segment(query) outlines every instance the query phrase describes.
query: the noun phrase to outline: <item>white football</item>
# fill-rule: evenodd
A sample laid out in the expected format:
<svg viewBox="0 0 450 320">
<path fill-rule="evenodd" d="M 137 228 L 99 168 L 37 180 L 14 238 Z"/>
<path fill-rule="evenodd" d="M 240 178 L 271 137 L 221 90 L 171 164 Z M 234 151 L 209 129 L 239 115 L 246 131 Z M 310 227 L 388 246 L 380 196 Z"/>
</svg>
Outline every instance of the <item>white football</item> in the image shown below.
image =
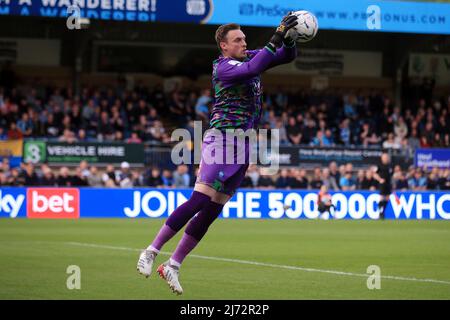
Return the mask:
<svg viewBox="0 0 450 320">
<path fill-rule="evenodd" d="M 309 41 L 313 39 L 316 35 L 319 27 L 317 19 L 312 13 L 305 10 L 296 11 L 291 14 L 297 16 L 298 25 L 289 30 L 286 36 L 291 38 L 298 42 L 304 43 Z"/>
</svg>

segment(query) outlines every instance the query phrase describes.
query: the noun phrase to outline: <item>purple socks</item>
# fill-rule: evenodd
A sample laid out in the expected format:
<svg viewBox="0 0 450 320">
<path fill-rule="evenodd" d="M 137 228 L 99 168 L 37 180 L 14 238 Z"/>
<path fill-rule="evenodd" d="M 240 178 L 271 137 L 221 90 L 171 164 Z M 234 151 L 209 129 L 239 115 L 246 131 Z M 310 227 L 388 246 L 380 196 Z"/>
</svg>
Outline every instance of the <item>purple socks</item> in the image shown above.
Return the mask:
<svg viewBox="0 0 450 320">
<path fill-rule="evenodd" d="M 172 259 L 178 264 L 177 267 L 181 264 L 186 256 L 195 248 L 199 241 L 197 240 L 193 237 L 186 233 L 184 233 L 182 238 L 178 244 L 176 249 L 172 255 L 171 257 L 171 261 Z"/>
<path fill-rule="evenodd" d="M 194 191 L 191 196 L 190 199 L 177 208 L 169 217 L 165 223 L 173 230 L 177 232 L 198 212 L 206 205 L 210 202 L 210 197 L 200 192 Z"/>
<path fill-rule="evenodd" d="M 186 229 L 171 258 L 177 265 L 178 267 L 189 253 L 194 249 L 206 233 L 209 227 L 218 216 L 222 210 L 224 205 L 218 203 L 212 202 L 209 196 L 196 191 L 194 191 L 189 200 L 177 208 L 169 217 L 166 222 L 161 228 L 149 248 L 151 250 L 159 252 L 163 245 L 168 241 L 190 220 Z M 198 212 L 198 214 L 191 220 L 191 218 Z"/>
<path fill-rule="evenodd" d="M 222 211 L 224 205 L 210 201 L 195 217 L 191 220 L 186 228 L 185 232 L 193 237 L 199 241 L 201 240 L 206 233 L 209 227 Z"/>
<path fill-rule="evenodd" d="M 159 231 L 159 232 L 153 241 L 151 245 L 150 249 L 153 249 L 153 251 L 157 250 L 159 251 L 163 245 L 173 237 L 177 232 L 171 228 L 166 224 L 164 224 Z"/>
<path fill-rule="evenodd" d="M 182 238 L 178 244 L 176 249 L 171 257 L 176 263 L 181 264 L 186 256 L 193 250 L 206 233 L 209 227 L 212 223 L 218 216 L 222 210 L 224 205 L 220 204 L 210 201 L 189 223 Z"/>
<path fill-rule="evenodd" d="M 169 217 L 166 222 L 161 228 L 157 236 L 156 236 L 149 249 L 159 252 L 162 246 L 174 236 L 196 213 L 201 210 L 203 206 L 207 205 L 210 201 L 210 197 L 200 192 L 194 191 L 191 196 L 190 199 L 177 208 Z"/>
</svg>

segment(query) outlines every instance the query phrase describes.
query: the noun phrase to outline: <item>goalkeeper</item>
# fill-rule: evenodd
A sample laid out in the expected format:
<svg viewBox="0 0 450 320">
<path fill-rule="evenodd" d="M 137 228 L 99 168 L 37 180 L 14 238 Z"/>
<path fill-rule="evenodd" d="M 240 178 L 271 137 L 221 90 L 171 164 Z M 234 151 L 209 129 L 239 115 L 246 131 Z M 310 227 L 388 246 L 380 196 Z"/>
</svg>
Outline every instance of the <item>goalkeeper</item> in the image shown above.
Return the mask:
<svg viewBox="0 0 450 320">
<path fill-rule="evenodd" d="M 217 30 L 215 36 L 221 55 L 213 62 L 212 83 L 214 90 L 214 102 L 210 118 L 210 128 L 221 131 L 256 129 L 261 115 L 262 95 L 260 74 L 266 70 L 280 64 L 288 63 L 294 60 L 297 54 L 295 42 L 286 36 L 287 31 L 297 24 L 297 17 L 289 13 L 283 19 L 268 43 L 261 50 L 247 50 L 246 36 L 236 23 L 221 25 Z M 232 196 L 245 176 L 249 163 L 249 153 L 250 147 L 248 142 L 243 143 L 245 160 L 243 164 L 225 161 L 220 164 L 211 161 L 205 149 L 220 150 L 237 147 L 243 148 L 233 140 L 228 140 L 224 133 L 221 138 L 206 134 L 203 141 L 200 167 L 193 193 L 188 201 L 177 208 L 169 217 L 147 249 L 142 252 L 139 258 L 137 268 L 140 273 L 148 277 L 151 273 L 154 260 L 164 244 L 168 241 L 187 224 L 185 231 L 170 259 L 158 267 L 158 272 L 176 294 L 181 294 L 183 290 L 179 281 L 179 269 L 184 259 L 198 244 L 212 223 L 219 215 L 225 204 Z"/>
</svg>

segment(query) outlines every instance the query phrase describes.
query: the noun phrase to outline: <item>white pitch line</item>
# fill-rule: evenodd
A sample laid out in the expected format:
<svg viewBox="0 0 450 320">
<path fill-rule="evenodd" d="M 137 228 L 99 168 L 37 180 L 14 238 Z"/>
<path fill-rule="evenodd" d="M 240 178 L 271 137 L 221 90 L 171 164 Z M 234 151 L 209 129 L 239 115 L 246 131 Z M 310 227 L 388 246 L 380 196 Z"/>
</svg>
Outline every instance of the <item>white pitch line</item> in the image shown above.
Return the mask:
<svg viewBox="0 0 450 320">
<path fill-rule="evenodd" d="M 361 277 L 367 278 L 371 274 L 364 274 L 331 270 L 320 269 L 274 264 L 243 260 L 226 258 L 205 256 L 193 254 L 188 255 L 191 257 L 208 260 L 228 262 L 241 264 L 254 265 L 266 267 L 278 268 L 303 271 L 308 272 L 314 272 L 348 276 Z M 381 275 L 381 278 L 393 280 L 434 283 L 450 285 L 450 281 L 431 279 L 425 279 L 410 277 L 395 276 L 385 275 Z M 74 242 L 65 242 L 65 244 L 71 245 L 115 250 L 130 251 L 141 251 L 142 249 L 97 244 Z M 173 253 L 161 251 L 160 254 L 167 255 L 171 255 Z"/>
</svg>

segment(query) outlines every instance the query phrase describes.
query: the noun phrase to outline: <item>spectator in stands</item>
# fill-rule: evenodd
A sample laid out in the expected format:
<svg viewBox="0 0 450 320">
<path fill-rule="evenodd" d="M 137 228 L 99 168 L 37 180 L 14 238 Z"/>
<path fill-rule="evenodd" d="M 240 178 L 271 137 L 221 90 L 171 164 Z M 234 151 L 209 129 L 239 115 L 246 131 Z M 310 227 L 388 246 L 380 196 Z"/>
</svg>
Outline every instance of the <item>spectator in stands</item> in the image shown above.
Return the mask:
<svg viewBox="0 0 450 320">
<path fill-rule="evenodd" d="M 130 169 L 130 165 L 127 161 L 123 161 L 120 166 L 120 170 L 115 173 L 115 180 L 117 184 L 118 185 L 123 188 L 128 188 L 132 187 L 131 174 Z"/>
<path fill-rule="evenodd" d="M 434 139 L 434 132 L 433 123 L 432 121 L 428 121 L 425 126 L 424 130 L 421 132 L 421 136 L 422 138 L 426 138 L 426 140 L 430 145 L 431 147 L 431 143 Z"/>
<path fill-rule="evenodd" d="M 257 187 L 260 175 L 259 170 L 256 166 L 255 164 L 250 164 L 248 169 L 247 172 L 247 173 L 250 178 L 252 182 L 252 187 Z"/>
<path fill-rule="evenodd" d="M 108 114 L 106 111 L 102 111 L 100 115 L 100 118 L 97 129 L 97 139 L 101 141 L 110 140 L 112 140 L 114 131 L 109 119 Z"/>
<path fill-rule="evenodd" d="M 54 114 L 53 113 L 49 113 L 45 123 L 44 128 L 45 135 L 49 137 L 50 138 L 57 138 L 59 135 L 60 130 L 58 125 L 54 118 Z"/>
<path fill-rule="evenodd" d="M 81 162 L 80 160 L 79 168 L 81 172 L 81 175 L 86 178 L 90 175 L 89 165 L 87 161 L 86 160 L 82 160 Z"/>
<path fill-rule="evenodd" d="M 10 127 L 7 133 L 7 136 L 8 140 L 22 139 L 23 138 L 23 134 L 21 130 L 18 129 L 16 124 L 15 122 L 11 122 Z"/>
<path fill-rule="evenodd" d="M 173 172 L 173 186 L 177 188 L 185 188 L 189 187 L 190 183 L 190 177 L 188 173 L 188 167 L 185 165 L 179 165 L 176 170 L 176 171 Z"/>
<path fill-rule="evenodd" d="M 103 181 L 101 176 L 98 172 L 98 171 L 97 167 L 93 166 L 91 166 L 89 170 L 90 173 L 89 174 L 87 177 L 87 182 L 89 186 L 94 187 L 102 187 L 103 185 Z"/>
<path fill-rule="evenodd" d="M 297 169 L 296 171 L 295 169 L 295 174 L 294 178 L 295 178 L 292 182 L 292 188 L 295 189 L 308 189 L 309 187 L 309 181 L 306 175 L 306 170 L 302 169 Z"/>
<path fill-rule="evenodd" d="M 10 166 L 8 161 L 9 159 L 5 157 L 5 159 L 4 157 L 1 163 L 0 161 L 0 173 L 2 173 L 4 179 L 2 183 L 0 183 L 0 185 L 7 185 L 8 183 L 8 179 L 9 179 L 11 175 L 11 171 Z"/>
<path fill-rule="evenodd" d="M 421 136 L 420 139 L 420 147 L 423 148 L 428 148 L 432 147 L 431 141 L 429 140 L 428 140 L 427 136 Z"/>
<path fill-rule="evenodd" d="M 1 170 L 0 171 L 0 186 L 4 186 L 8 185 L 7 178 L 6 174 Z"/>
<path fill-rule="evenodd" d="M 58 139 L 59 142 L 73 143 L 77 141 L 74 132 L 70 131 L 70 129 L 65 129 L 63 133 Z"/>
<path fill-rule="evenodd" d="M 423 174 L 422 170 L 418 168 L 419 169 L 416 169 L 413 176 L 408 179 L 408 185 L 411 190 L 417 191 L 426 190 L 427 184 L 427 179 Z"/>
<path fill-rule="evenodd" d="M 137 132 L 133 131 L 131 134 L 131 136 L 125 141 L 128 143 L 142 143 L 142 139 L 140 138 L 139 137 Z"/>
<path fill-rule="evenodd" d="M 314 138 L 316 130 L 316 123 L 309 115 L 307 119 L 305 119 L 306 125 L 307 126 L 303 126 L 301 133 L 302 137 L 302 143 L 309 144 Z"/>
<path fill-rule="evenodd" d="M 340 139 L 341 143 L 347 146 L 349 146 L 351 143 L 351 139 L 352 139 L 349 125 L 350 123 L 349 119 L 345 118 L 341 123 L 339 127 L 340 129 L 339 133 L 340 135 Z"/>
<path fill-rule="evenodd" d="M 390 113 L 389 100 L 390 99 L 385 99 L 383 111 L 381 114 L 380 113 L 376 122 L 377 123 L 378 135 L 382 137 L 381 138 L 385 139 L 386 138 L 388 133 L 392 133 L 393 131 L 393 119 Z"/>
<path fill-rule="evenodd" d="M 165 129 L 163 126 L 161 121 L 157 120 L 155 121 L 154 121 L 153 125 L 150 129 L 151 138 L 154 140 L 165 143 L 169 143 L 170 142 L 170 138 L 165 131 Z"/>
<path fill-rule="evenodd" d="M 289 120 L 286 130 L 289 140 L 290 143 L 294 145 L 298 145 L 301 143 L 302 139 L 301 128 L 297 125 L 295 117 L 290 116 L 288 122 Z"/>
<path fill-rule="evenodd" d="M 118 187 L 112 179 L 109 179 L 105 181 L 105 187 L 108 188 L 116 188 Z"/>
<path fill-rule="evenodd" d="M 178 87 L 177 89 L 173 90 L 170 96 L 169 101 L 169 110 L 173 118 L 176 122 L 178 127 L 182 127 L 186 120 L 186 112 L 183 99 L 183 95 Z"/>
<path fill-rule="evenodd" d="M 356 108 L 355 110 L 356 97 L 352 95 L 347 95 L 347 94 L 343 96 L 344 106 L 344 115 L 349 118 L 352 118 L 356 116 Z"/>
<path fill-rule="evenodd" d="M 75 170 L 75 175 L 72 176 L 72 186 L 81 187 L 88 186 L 87 177 L 83 175 L 82 169 L 79 167 L 78 166 Z"/>
<path fill-rule="evenodd" d="M 327 190 L 339 190 L 339 186 L 338 186 L 337 182 L 334 177 L 330 175 L 330 172 L 328 168 L 324 168 L 322 171 L 322 180 L 321 185 L 325 185 L 327 188 Z"/>
<path fill-rule="evenodd" d="M 395 137 L 393 133 L 389 133 L 388 136 L 387 140 L 384 141 L 382 146 L 383 146 L 384 149 L 399 149 L 400 147 L 400 143 L 395 140 Z"/>
<path fill-rule="evenodd" d="M 113 138 L 112 136 L 111 141 L 118 141 L 116 142 L 122 141 L 124 140 L 123 135 L 123 131 L 120 131 L 118 130 L 113 133 Z"/>
<path fill-rule="evenodd" d="M 448 169 L 444 169 L 446 170 L 440 170 L 438 185 L 440 190 L 450 190 L 450 170 Z"/>
<path fill-rule="evenodd" d="M 70 176 L 68 167 L 63 166 L 63 167 L 60 168 L 60 171 L 56 183 L 57 181 L 57 185 L 61 187 L 68 187 L 72 186 L 72 176 Z"/>
<path fill-rule="evenodd" d="M 360 143 L 365 147 L 368 147 L 369 145 L 369 141 L 371 134 L 370 126 L 369 123 L 365 122 L 364 124 L 363 122 L 361 133 L 360 131 L 359 139 Z"/>
<path fill-rule="evenodd" d="M 279 177 L 276 180 L 275 187 L 281 189 L 290 189 L 291 182 L 291 178 L 289 177 L 289 173 L 287 169 L 281 169 Z"/>
<path fill-rule="evenodd" d="M 23 177 L 25 187 L 26 186 L 35 186 L 39 185 L 39 179 L 36 172 L 35 171 L 34 165 L 30 162 L 28 163 L 22 163 L 22 170 L 21 174 Z"/>
<path fill-rule="evenodd" d="M 172 187 L 173 185 L 173 181 L 172 172 L 169 170 L 164 168 L 162 176 L 163 186 L 168 187 Z"/>
<path fill-rule="evenodd" d="M 138 171 L 134 170 L 132 170 L 131 173 L 131 178 L 130 180 L 131 184 L 130 188 L 133 187 L 140 187 L 145 186 L 143 177 Z"/>
<path fill-rule="evenodd" d="M 353 178 L 352 177 L 352 172 L 350 171 L 346 171 L 344 176 L 341 176 L 340 181 L 340 186 L 343 191 L 355 190 L 356 188 L 356 184 Z"/>
<path fill-rule="evenodd" d="M 329 167 L 328 165 L 330 175 L 332 178 L 333 176 L 336 182 L 339 182 L 340 178 L 340 173 L 338 169 L 337 163 L 335 161 L 331 161 L 333 162 L 330 162 Z"/>
<path fill-rule="evenodd" d="M 333 135 L 330 129 L 326 129 L 325 132 L 325 134 L 322 140 L 324 146 L 333 146 L 335 145 Z"/>
<path fill-rule="evenodd" d="M 52 169 L 49 167 L 47 166 L 42 169 L 42 177 L 40 178 L 39 185 L 44 186 L 57 186 L 57 181 L 54 174 L 53 173 Z"/>
<path fill-rule="evenodd" d="M 324 142 L 324 136 L 322 131 L 317 131 L 316 136 L 310 143 L 311 146 L 317 146 L 321 147 L 326 146 Z"/>
<path fill-rule="evenodd" d="M 117 107 L 113 107 L 112 110 L 112 114 L 110 119 L 110 123 L 113 130 L 116 131 L 123 132 L 124 128 L 124 121 L 121 116 Z"/>
<path fill-rule="evenodd" d="M 95 103 L 93 99 L 89 99 L 87 103 L 84 106 L 82 110 L 81 117 L 81 124 L 84 129 L 88 128 L 90 123 L 90 119 L 95 115 Z"/>
<path fill-rule="evenodd" d="M 430 173 L 427 179 L 427 184 L 426 189 L 431 190 L 438 190 L 439 188 L 439 172 L 438 168 L 433 168 Z"/>
<path fill-rule="evenodd" d="M 111 185 L 113 184 L 117 186 L 116 177 L 116 175 L 114 167 L 112 164 L 108 164 L 106 167 L 106 169 L 102 176 L 102 180 L 105 185 Z"/>
<path fill-rule="evenodd" d="M 365 171 L 365 176 L 362 185 L 362 189 L 367 190 L 375 191 L 378 187 L 378 182 L 374 177 L 374 172 L 372 168 L 369 169 Z"/>
<path fill-rule="evenodd" d="M 195 107 L 195 111 L 197 118 L 203 122 L 206 125 L 209 121 L 209 105 L 212 101 L 210 88 L 207 89 L 203 89 L 201 94 L 199 98 L 197 100 Z"/>
<path fill-rule="evenodd" d="M 23 176 L 23 174 L 22 176 L 17 168 L 12 168 L 11 170 L 11 174 L 7 180 L 8 185 L 13 186 L 24 186 L 25 184 L 25 180 Z"/>
<path fill-rule="evenodd" d="M 316 167 L 314 170 L 314 174 L 312 179 L 310 182 L 310 187 L 313 189 L 320 189 L 320 188 L 322 185 L 322 172 L 320 167 Z"/>
<path fill-rule="evenodd" d="M 400 143 L 403 139 L 407 137 L 408 132 L 408 128 L 402 116 L 398 116 L 398 120 L 395 123 L 394 127 L 395 139 L 397 143 Z"/>
<path fill-rule="evenodd" d="M 346 172 L 350 172 L 351 174 L 352 179 L 355 180 L 355 179 L 353 175 L 353 170 L 354 172 L 353 165 L 353 164 L 349 162 L 350 163 L 346 163 L 345 166 L 345 170 Z"/>
<path fill-rule="evenodd" d="M 432 141 L 431 144 L 434 148 L 445 147 L 445 141 L 440 133 L 436 132 Z"/>
<path fill-rule="evenodd" d="M 241 183 L 240 188 L 254 188 L 252 181 L 252 180 L 249 175 L 248 171 L 247 171 L 245 176 Z"/>
<path fill-rule="evenodd" d="M 406 178 L 404 173 L 401 171 L 398 176 L 397 179 L 394 180 L 394 188 L 395 190 L 406 191 L 408 188 L 408 182 Z"/>
<path fill-rule="evenodd" d="M 287 132 L 282 120 L 276 120 L 275 123 L 275 129 L 279 130 L 279 135 L 280 145 L 289 145 L 290 143 L 289 141 Z"/>
<path fill-rule="evenodd" d="M 161 173 L 159 169 L 157 167 L 153 167 L 150 171 L 150 174 L 147 179 L 146 185 L 150 187 L 154 187 L 159 188 L 163 186 L 163 181 L 161 177 Z"/>
<path fill-rule="evenodd" d="M 33 129 L 32 125 L 32 121 L 29 118 L 29 117 L 28 113 L 23 113 L 21 118 L 22 119 L 17 122 L 17 127 L 21 132 L 24 137 L 28 137 L 31 136 Z"/>
<path fill-rule="evenodd" d="M 75 138 L 78 142 L 88 142 L 88 137 L 86 135 L 86 131 L 83 129 L 79 129 L 77 134 Z"/>
<path fill-rule="evenodd" d="M 260 170 L 260 175 L 258 180 L 258 184 L 257 186 L 262 189 L 274 189 L 274 185 L 275 185 L 271 175 L 266 175 L 263 169 Z"/>
<path fill-rule="evenodd" d="M 408 144 L 409 148 L 413 149 L 413 150 L 420 147 L 420 141 L 417 134 L 417 129 L 413 129 L 409 138 L 408 139 Z"/>
<path fill-rule="evenodd" d="M 66 114 L 67 115 L 64 115 L 62 122 L 62 127 L 63 131 L 66 130 L 72 131 L 76 128 L 75 127 L 72 123 L 71 117 L 70 116 Z"/>
<path fill-rule="evenodd" d="M 365 171 L 363 170 L 358 170 L 356 180 L 356 190 L 362 190 L 364 186 L 365 175 Z"/>
</svg>

